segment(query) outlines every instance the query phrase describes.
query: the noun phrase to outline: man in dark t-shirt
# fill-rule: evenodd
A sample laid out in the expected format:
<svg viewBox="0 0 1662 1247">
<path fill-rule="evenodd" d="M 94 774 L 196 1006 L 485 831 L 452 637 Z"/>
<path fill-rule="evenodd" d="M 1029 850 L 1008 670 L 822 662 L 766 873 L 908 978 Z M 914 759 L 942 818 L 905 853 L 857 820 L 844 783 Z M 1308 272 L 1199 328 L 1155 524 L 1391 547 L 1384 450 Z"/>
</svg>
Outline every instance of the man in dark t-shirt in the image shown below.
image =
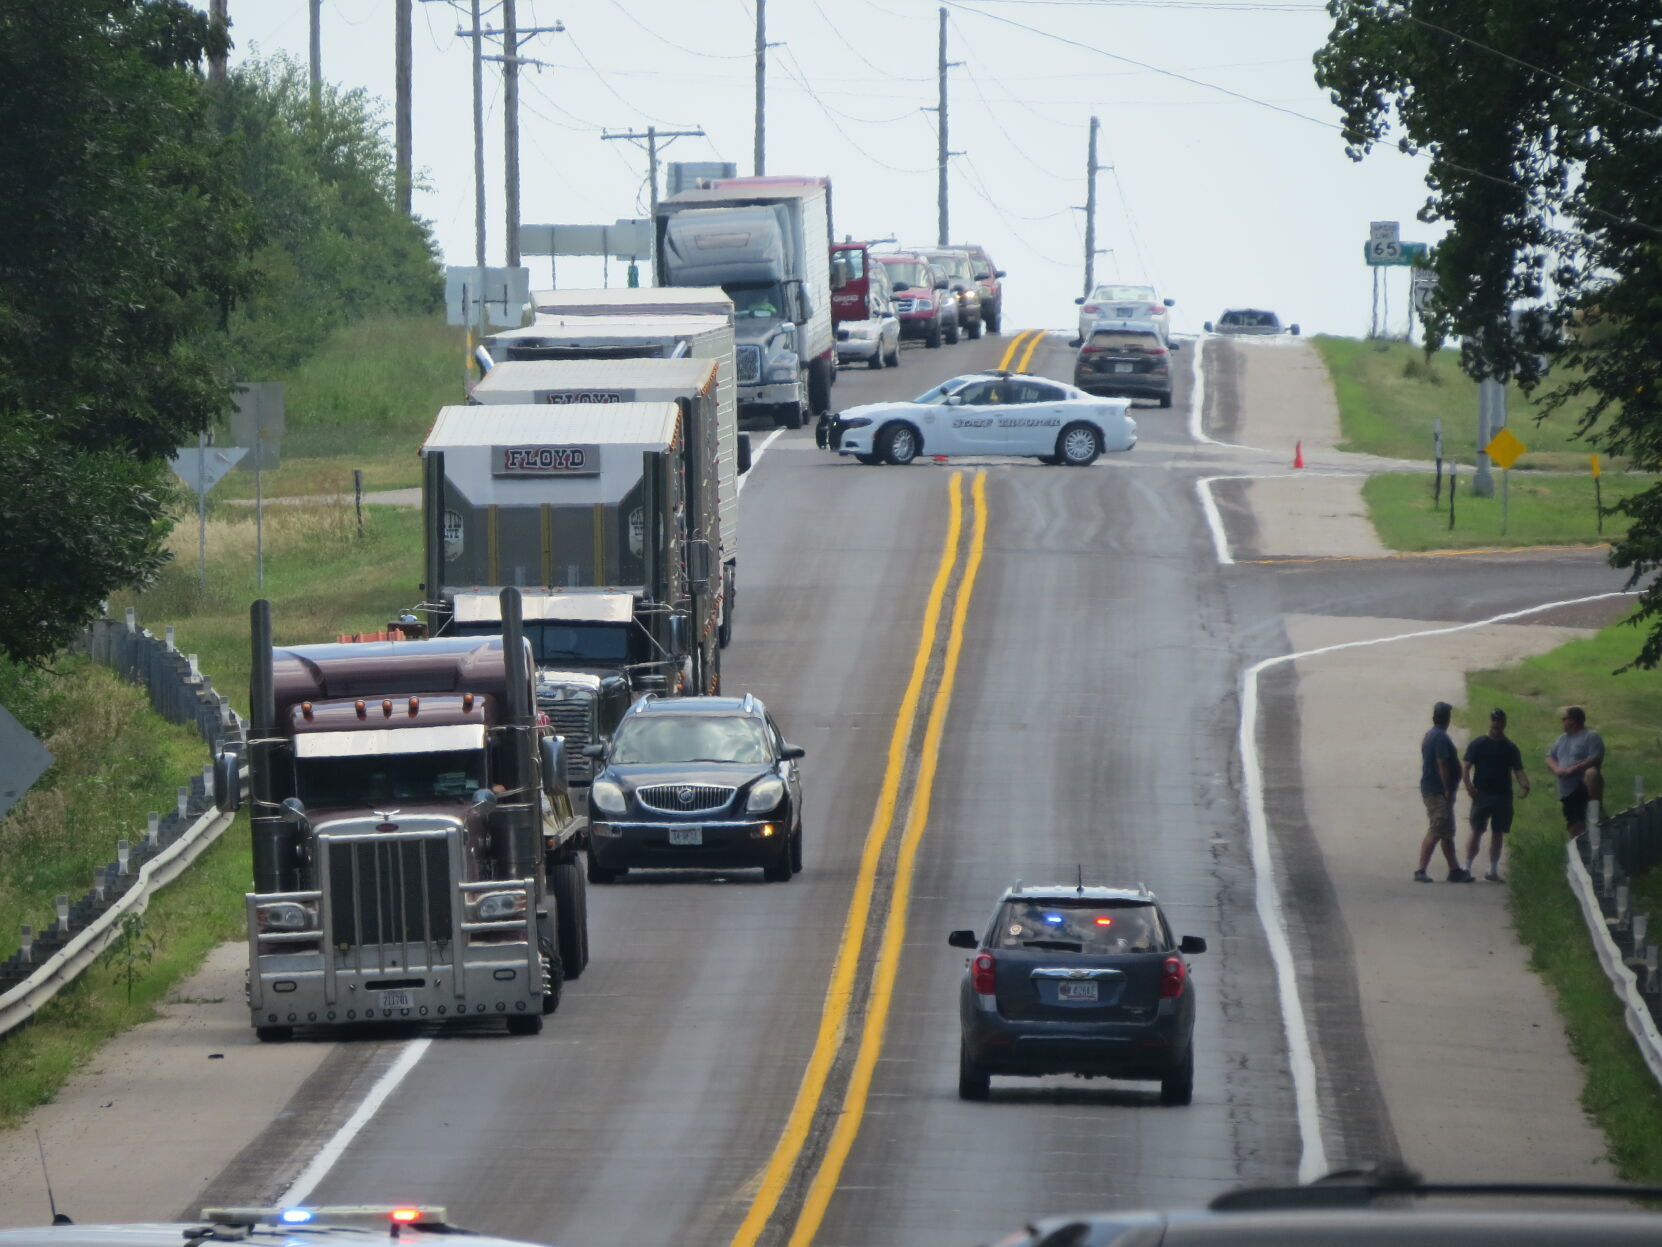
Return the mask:
<svg viewBox="0 0 1662 1247">
<path fill-rule="evenodd" d="M 1485 877 L 1492 882 L 1501 882 L 1498 867 L 1505 834 L 1509 831 L 1513 817 L 1513 782 L 1515 777 L 1521 795 L 1527 797 L 1531 789 L 1518 747 L 1505 734 L 1507 715 L 1503 709 L 1491 710 L 1488 734 L 1472 739 L 1464 753 L 1464 785 L 1471 799 L 1470 834 L 1467 845 L 1465 871 L 1469 879 L 1485 830 L 1492 830 L 1488 871 Z"/>
</svg>

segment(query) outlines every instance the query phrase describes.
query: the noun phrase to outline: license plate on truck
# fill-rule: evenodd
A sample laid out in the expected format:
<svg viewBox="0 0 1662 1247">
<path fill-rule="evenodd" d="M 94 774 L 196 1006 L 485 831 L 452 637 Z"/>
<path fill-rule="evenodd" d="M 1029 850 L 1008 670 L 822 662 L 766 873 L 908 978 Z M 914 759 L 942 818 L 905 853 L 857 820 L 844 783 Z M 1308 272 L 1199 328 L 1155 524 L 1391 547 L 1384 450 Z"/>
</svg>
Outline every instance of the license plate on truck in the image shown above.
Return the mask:
<svg viewBox="0 0 1662 1247">
<path fill-rule="evenodd" d="M 1096 1002 L 1099 998 L 1097 981 L 1060 981 L 1058 985 L 1058 997 L 1060 1001 L 1077 1002 Z"/>
<path fill-rule="evenodd" d="M 687 827 L 685 828 L 670 828 L 668 834 L 670 846 L 702 846 L 702 827 Z"/>
<path fill-rule="evenodd" d="M 381 1005 L 382 1009 L 399 1008 L 413 1008 L 412 994 L 407 990 L 389 990 L 381 992 Z"/>
</svg>

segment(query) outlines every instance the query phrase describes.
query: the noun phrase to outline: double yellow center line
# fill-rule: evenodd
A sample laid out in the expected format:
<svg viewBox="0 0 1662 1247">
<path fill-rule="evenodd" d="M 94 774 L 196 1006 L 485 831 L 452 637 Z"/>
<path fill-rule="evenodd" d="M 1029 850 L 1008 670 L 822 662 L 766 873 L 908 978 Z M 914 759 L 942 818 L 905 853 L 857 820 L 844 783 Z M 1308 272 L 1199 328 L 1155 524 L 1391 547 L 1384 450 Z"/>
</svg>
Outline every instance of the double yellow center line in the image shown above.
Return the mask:
<svg viewBox="0 0 1662 1247">
<path fill-rule="evenodd" d="M 1020 362 L 1013 370 L 1019 372 L 1027 372 L 1037 349 L 1046 337 L 1046 331 L 1042 329 L 1028 329 L 1020 332 L 1011 339 L 997 367 L 1000 371 L 1012 369 L 1012 360 L 1019 358 Z"/>
<path fill-rule="evenodd" d="M 732 1247 L 754 1247 L 776 1213 L 821 1114 L 833 1114 L 831 1132 L 806 1187 L 788 1242 L 789 1247 L 808 1247 L 823 1220 L 860 1127 L 881 1047 L 899 966 L 917 854 L 928 819 L 941 742 L 957 673 L 969 606 L 984 553 L 987 524 L 986 472 L 973 475 L 970 532 L 916 766 L 916 776 L 886 896 L 888 907 L 872 970 L 861 1028 L 840 1107 L 826 1105 L 827 1088 L 844 1042 L 865 942 L 865 930 L 878 896 L 880 866 L 894 825 L 911 742 L 939 638 L 941 621 L 959 562 L 964 529 L 963 472 L 948 477 L 948 525 L 945 543 L 926 603 L 919 641 L 889 743 L 885 773 L 867 836 L 814 1047 L 781 1137 L 762 1173 L 752 1204 L 732 1241 Z"/>
</svg>

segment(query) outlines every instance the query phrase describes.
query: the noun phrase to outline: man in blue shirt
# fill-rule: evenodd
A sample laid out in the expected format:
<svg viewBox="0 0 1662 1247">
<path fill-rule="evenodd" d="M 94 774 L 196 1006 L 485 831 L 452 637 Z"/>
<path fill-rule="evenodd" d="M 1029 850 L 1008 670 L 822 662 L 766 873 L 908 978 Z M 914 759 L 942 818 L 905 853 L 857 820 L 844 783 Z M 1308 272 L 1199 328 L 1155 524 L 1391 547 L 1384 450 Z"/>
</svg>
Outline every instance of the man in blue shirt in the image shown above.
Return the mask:
<svg viewBox="0 0 1662 1247">
<path fill-rule="evenodd" d="M 1453 814 L 1454 799 L 1460 783 L 1459 755 L 1447 731 L 1451 719 L 1452 705 L 1441 701 L 1434 704 L 1431 728 L 1421 740 L 1422 769 L 1420 788 L 1428 818 L 1428 829 L 1422 842 L 1418 866 L 1413 876 L 1416 882 L 1432 882 L 1427 870 L 1434 848 L 1439 846 L 1448 866 L 1447 880 L 1451 882 L 1471 882 L 1471 875 L 1459 866 L 1454 849 L 1455 828 Z"/>
<path fill-rule="evenodd" d="M 1563 732 L 1548 751 L 1545 763 L 1557 778 L 1557 789 L 1570 839 L 1578 838 L 1585 833 L 1588 803 L 1602 800 L 1602 765 L 1604 758 L 1604 744 L 1599 734 L 1585 727 L 1585 710 L 1579 706 L 1566 706 L 1561 713 Z"/>
<path fill-rule="evenodd" d="M 1464 755 L 1464 777 L 1466 790 L 1471 799 L 1469 818 L 1470 829 L 1464 871 L 1470 877 L 1484 832 L 1492 828 L 1488 871 L 1485 877 L 1492 882 L 1501 882 L 1498 870 L 1505 835 L 1509 832 L 1513 819 L 1513 785 L 1515 780 L 1522 796 L 1529 796 L 1530 785 L 1518 747 L 1506 735 L 1507 714 L 1502 708 L 1491 710 L 1488 733 L 1469 742 Z"/>
</svg>

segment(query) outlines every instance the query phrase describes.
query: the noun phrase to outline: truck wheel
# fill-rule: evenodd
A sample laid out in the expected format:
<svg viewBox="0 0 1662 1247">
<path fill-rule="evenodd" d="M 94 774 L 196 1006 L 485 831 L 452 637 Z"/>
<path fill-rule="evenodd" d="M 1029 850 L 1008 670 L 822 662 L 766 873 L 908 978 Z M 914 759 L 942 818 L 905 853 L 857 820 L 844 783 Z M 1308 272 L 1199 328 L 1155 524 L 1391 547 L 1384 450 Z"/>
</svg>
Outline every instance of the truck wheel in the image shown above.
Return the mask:
<svg viewBox="0 0 1662 1247">
<path fill-rule="evenodd" d="M 263 1043 L 276 1043 L 289 1041 L 293 1035 L 293 1026 L 277 1025 L 275 1026 L 257 1026 L 255 1030 L 256 1038 Z"/>
<path fill-rule="evenodd" d="M 803 832 L 800 824 L 791 840 L 791 868 L 793 873 L 800 873 L 803 868 Z"/>
<path fill-rule="evenodd" d="M 559 953 L 547 938 L 539 938 L 538 945 L 544 964 L 545 982 L 541 1005 L 541 1015 L 549 1015 L 556 1011 L 560 1002 L 563 983 L 563 969 Z M 522 1032 L 512 1032 L 513 1022 L 525 1020 L 518 1016 L 509 1019 L 511 1033 L 537 1033 L 541 1028 L 541 1022 L 538 1016 L 536 1029 Z"/>
<path fill-rule="evenodd" d="M 1182 1064 L 1162 1079 L 1160 1092 L 1161 1102 L 1168 1105 L 1187 1105 L 1192 1102 L 1193 1092 L 1194 1058 L 1192 1043 L 1190 1049 Z"/>
<path fill-rule="evenodd" d="M 868 365 L 870 369 L 875 371 L 882 370 L 885 366 L 886 362 L 881 340 L 880 339 Z"/>
<path fill-rule="evenodd" d="M 897 333 L 893 348 L 887 355 L 886 362 L 889 367 L 900 367 L 900 340 Z"/>
<path fill-rule="evenodd" d="M 508 1035 L 527 1036 L 540 1034 L 543 1028 L 543 1015 L 535 1013 L 509 1015 L 506 1019 Z"/>
<path fill-rule="evenodd" d="M 853 457 L 859 462 L 869 466 L 880 465 L 883 461 L 882 456 L 878 454 L 857 454 Z"/>
<path fill-rule="evenodd" d="M 926 348 L 935 349 L 942 345 L 943 337 L 943 331 L 940 319 L 937 317 L 931 324 L 925 340 Z"/>
<path fill-rule="evenodd" d="M 771 883 L 789 882 L 793 875 L 791 864 L 791 847 L 788 840 L 786 844 L 782 845 L 776 861 L 763 866 L 763 880 Z"/>
<path fill-rule="evenodd" d="M 956 345 L 960 341 L 962 334 L 961 325 L 956 320 L 946 332 L 945 339 L 948 344 Z"/>
<path fill-rule="evenodd" d="M 792 429 L 799 429 L 803 427 L 806 421 L 807 415 L 806 409 L 800 405 L 787 405 L 781 409 L 781 414 L 776 423 L 781 427 Z"/>
<path fill-rule="evenodd" d="M 732 640 L 733 617 L 736 606 L 736 587 L 734 570 L 730 568 L 723 573 L 723 594 L 721 618 L 718 627 L 717 639 L 719 648 L 727 648 Z"/>
<path fill-rule="evenodd" d="M 627 872 L 623 869 L 610 869 L 597 865 L 592 850 L 587 857 L 586 879 L 588 883 L 603 885 L 614 883 L 620 877 Z"/>
<path fill-rule="evenodd" d="M 971 324 L 968 331 L 968 335 L 971 340 L 978 340 L 983 336 L 984 328 L 984 321 L 979 318 Z"/>
<path fill-rule="evenodd" d="M 826 360 L 816 359 L 810 362 L 809 373 L 809 411 L 814 414 L 831 410 L 831 369 Z"/>
<path fill-rule="evenodd" d="M 1000 332 L 1001 308 L 999 304 L 995 303 L 991 311 L 984 313 L 984 320 L 988 332 L 995 334 Z"/>
<path fill-rule="evenodd" d="M 583 902 L 586 886 L 582 871 L 575 859 L 560 862 L 555 868 L 551 884 L 556 910 L 556 926 L 559 955 L 565 979 L 572 980 L 579 978 L 586 964 L 584 945 L 585 909 Z"/>
<path fill-rule="evenodd" d="M 917 432 L 912 426 L 903 422 L 898 422 L 885 428 L 879 440 L 879 453 L 887 463 L 899 466 L 909 465 L 916 458 L 919 449 Z"/>
<path fill-rule="evenodd" d="M 1075 422 L 1064 428 L 1058 437 L 1056 454 L 1064 466 L 1081 467 L 1091 465 L 1101 454 L 1101 440 L 1095 428 L 1082 422 Z"/>
</svg>

